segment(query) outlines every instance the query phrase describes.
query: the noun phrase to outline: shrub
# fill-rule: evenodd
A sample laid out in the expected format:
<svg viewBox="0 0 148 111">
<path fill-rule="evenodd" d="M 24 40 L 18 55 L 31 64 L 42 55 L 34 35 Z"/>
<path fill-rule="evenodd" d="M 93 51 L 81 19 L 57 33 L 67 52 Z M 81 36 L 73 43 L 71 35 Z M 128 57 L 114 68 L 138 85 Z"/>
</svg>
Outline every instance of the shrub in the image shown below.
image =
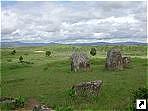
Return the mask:
<svg viewBox="0 0 148 111">
<path fill-rule="evenodd" d="M 71 97 L 75 97 L 75 90 L 74 89 L 70 89 L 66 91 L 67 95 Z"/>
<path fill-rule="evenodd" d="M 51 51 L 46 51 L 46 56 L 50 56 L 51 55 Z"/>
<path fill-rule="evenodd" d="M 90 53 L 92 56 L 96 55 L 96 49 L 95 48 L 91 48 Z"/>
<path fill-rule="evenodd" d="M 130 97 L 131 101 L 129 109 L 131 111 L 136 111 L 136 99 L 147 99 L 148 97 L 148 89 L 146 88 L 138 88 L 138 89 L 131 92 L 131 99 Z"/>
<path fill-rule="evenodd" d="M 12 62 L 12 59 L 7 59 L 7 62 Z"/>
<path fill-rule="evenodd" d="M 16 51 L 14 50 L 10 53 L 13 55 L 15 55 Z"/>
<path fill-rule="evenodd" d="M 20 63 L 21 62 L 23 62 L 23 57 L 21 55 L 19 58 Z"/>
<path fill-rule="evenodd" d="M 17 98 L 16 98 L 15 102 L 15 106 L 16 108 L 20 108 L 24 107 L 25 100 L 24 97 L 20 96 Z"/>
</svg>

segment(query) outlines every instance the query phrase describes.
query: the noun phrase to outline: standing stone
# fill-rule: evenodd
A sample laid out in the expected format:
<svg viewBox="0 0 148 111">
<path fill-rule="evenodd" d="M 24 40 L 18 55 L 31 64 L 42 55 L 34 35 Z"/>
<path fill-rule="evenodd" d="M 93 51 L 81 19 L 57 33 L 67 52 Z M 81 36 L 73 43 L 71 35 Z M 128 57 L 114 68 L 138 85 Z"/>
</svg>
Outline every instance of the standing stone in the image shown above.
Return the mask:
<svg viewBox="0 0 148 111">
<path fill-rule="evenodd" d="M 121 52 L 117 49 L 112 49 L 107 52 L 107 56 L 105 66 L 108 70 L 122 70 L 123 68 L 123 62 Z"/>
<path fill-rule="evenodd" d="M 76 52 L 72 54 L 71 59 L 71 71 L 78 72 L 76 71 L 82 70 L 86 71 L 90 69 L 90 61 L 87 55 L 83 53 L 76 53 Z"/>
<path fill-rule="evenodd" d="M 123 57 L 122 59 L 123 63 L 123 67 L 126 68 L 127 68 L 130 62 L 131 62 L 131 58 L 129 57 Z"/>
</svg>

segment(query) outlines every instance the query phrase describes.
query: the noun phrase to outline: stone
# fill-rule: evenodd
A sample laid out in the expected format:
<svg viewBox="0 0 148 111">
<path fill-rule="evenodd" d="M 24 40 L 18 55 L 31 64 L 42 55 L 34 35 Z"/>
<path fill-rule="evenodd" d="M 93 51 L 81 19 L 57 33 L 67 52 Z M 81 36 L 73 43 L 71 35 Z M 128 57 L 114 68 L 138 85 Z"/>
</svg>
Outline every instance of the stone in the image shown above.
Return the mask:
<svg viewBox="0 0 148 111">
<path fill-rule="evenodd" d="M 131 58 L 129 57 L 122 57 L 123 65 L 124 68 L 127 68 L 129 65 L 131 61 Z"/>
<path fill-rule="evenodd" d="M 90 70 L 90 61 L 87 55 L 83 53 L 80 53 L 76 52 L 72 54 L 71 59 L 71 71 L 77 72 L 77 71 L 81 70 L 86 71 Z"/>
<path fill-rule="evenodd" d="M 82 96 L 96 95 L 97 96 L 99 94 L 101 86 L 102 86 L 103 81 L 101 80 L 95 80 L 97 81 L 83 82 L 81 83 L 73 86 L 72 88 L 75 92 L 75 95 Z"/>
<path fill-rule="evenodd" d="M 15 103 L 16 99 L 15 101 L 15 98 L 7 97 L 0 97 L 0 103 L 4 103 L 8 104 L 11 103 Z"/>
<path fill-rule="evenodd" d="M 47 107 L 46 105 L 35 105 L 32 111 L 52 111 L 52 109 Z"/>
<path fill-rule="evenodd" d="M 105 66 L 108 70 L 122 70 L 123 68 L 123 63 L 122 56 L 121 52 L 117 49 L 112 49 L 107 52 L 107 56 Z"/>
</svg>

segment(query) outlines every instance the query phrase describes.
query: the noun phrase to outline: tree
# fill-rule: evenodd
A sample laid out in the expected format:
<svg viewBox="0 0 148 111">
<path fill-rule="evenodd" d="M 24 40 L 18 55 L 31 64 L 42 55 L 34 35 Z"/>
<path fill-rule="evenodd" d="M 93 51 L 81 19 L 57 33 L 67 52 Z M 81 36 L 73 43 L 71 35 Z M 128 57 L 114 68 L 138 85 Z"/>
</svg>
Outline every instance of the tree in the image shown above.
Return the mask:
<svg viewBox="0 0 148 111">
<path fill-rule="evenodd" d="M 21 55 L 19 58 L 20 63 L 21 62 L 23 62 L 23 57 Z"/>
<path fill-rule="evenodd" d="M 93 56 L 96 55 L 96 49 L 95 48 L 91 48 L 90 54 Z"/>
<path fill-rule="evenodd" d="M 13 55 L 15 55 L 16 51 L 14 50 L 10 53 Z"/>
<path fill-rule="evenodd" d="M 46 56 L 50 56 L 51 55 L 51 51 L 46 51 Z"/>
</svg>

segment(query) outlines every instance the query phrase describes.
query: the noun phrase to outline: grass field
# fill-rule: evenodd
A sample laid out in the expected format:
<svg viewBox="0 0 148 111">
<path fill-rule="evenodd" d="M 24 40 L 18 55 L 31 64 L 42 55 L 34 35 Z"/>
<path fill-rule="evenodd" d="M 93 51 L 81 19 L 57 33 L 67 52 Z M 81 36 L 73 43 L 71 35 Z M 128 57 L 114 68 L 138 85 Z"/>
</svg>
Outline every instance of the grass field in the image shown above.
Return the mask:
<svg viewBox="0 0 148 111">
<path fill-rule="evenodd" d="M 1 49 L 1 96 L 15 97 L 22 96 L 26 98 L 35 98 L 39 101 L 49 105 L 50 107 L 57 106 L 69 106 L 76 110 L 120 110 L 124 110 L 128 107 L 130 100 L 130 91 L 136 89 L 140 87 L 146 87 L 147 75 L 147 46 L 95 46 L 97 50 L 97 55 L 93 57 L 89 55 L 89 51 L 92 46 L 80 46 L 58 45 L 50 45 L 52 46 L 34 47 L 21 47 L 15 48 L 17 54 L 13 55 L 9 53 L 14 49 L 8 48 Z M 72 102 L 67 104 L 67 99 L 66 90 L 70 89 L 72 85 L 77 84 L 81 82 L 87 81 L 91 81 L 93 80 L 103 80 L 103 85 L 100 93 L 95 102 L 86 101 L 85 99 L 77 101 L 77 103 Z M 132 61 L 129 68 L 125 69 L 121 71 L 107 71 L 104 67 L 105 62 L 106 52 L 113 47 L 116 47 L 120 49 L 124 55 L 132 57 Z M 92 71 L 84 72 L 70 72 L 70 62 L 69 58 L 75 48 L 79 51 L 85 52 L 90 56 L 91 60 L 91 65 Z M 18 57 L 23 55 L 24 61 L 29 61 L 35 64 L 24 64 L 18 63 Z M 45 51 L 49 49 L 52 53 L 50 57 L 45 56 Z"/>
</svg>

